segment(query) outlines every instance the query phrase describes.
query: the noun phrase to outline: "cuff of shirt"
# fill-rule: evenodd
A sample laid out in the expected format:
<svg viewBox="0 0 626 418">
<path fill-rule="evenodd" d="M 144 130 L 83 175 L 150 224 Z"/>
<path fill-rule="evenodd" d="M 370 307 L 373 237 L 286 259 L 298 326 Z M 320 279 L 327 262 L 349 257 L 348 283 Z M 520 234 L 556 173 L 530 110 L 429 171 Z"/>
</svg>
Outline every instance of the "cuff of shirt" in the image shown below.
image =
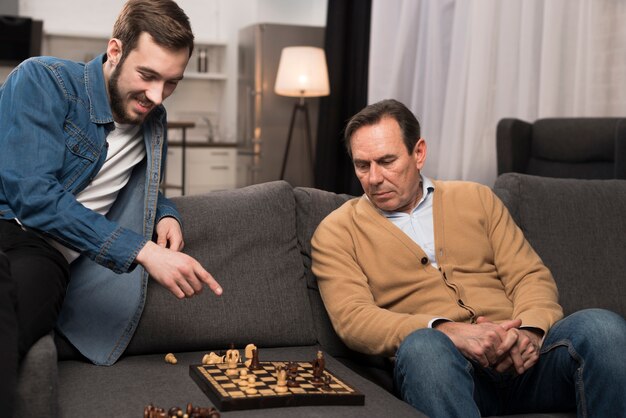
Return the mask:
<svg viewBox="0 0 626 418">
<path fill-rule="evenodd" d="M 446 318 L 440 317 L 436 317 L 432 319 L 431 319 L 428 324 L 428 328 L 434 328 L 434 325 L 437 325 L 437 323 L 442 322 L 454 322 L 451 320 Z"/>
</svg>

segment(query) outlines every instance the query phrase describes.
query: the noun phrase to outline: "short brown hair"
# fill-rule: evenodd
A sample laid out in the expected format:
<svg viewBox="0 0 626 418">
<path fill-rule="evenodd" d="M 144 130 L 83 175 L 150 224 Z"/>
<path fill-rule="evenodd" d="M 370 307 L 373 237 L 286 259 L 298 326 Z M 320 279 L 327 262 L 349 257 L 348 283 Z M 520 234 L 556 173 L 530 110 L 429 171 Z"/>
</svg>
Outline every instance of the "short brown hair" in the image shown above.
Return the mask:
<svg viewBox="0 0 626 418">
<path fill-rule="evenodd" d="M 129 0 L 122 9 L 114 25 L 112 36 L 120 40 L 124 51 L 123 60 L 129 52 L 136 48 L 141 33 L 146 32 L 152 37 L 156 44 L 171 50 L 177 50 L 185 48 L 189 48 L 189 56 L 191 56 L 194 46 L 194 37 L 188 17 L 182 9 L 173 0 Z"/>
<path fill-rule="evenodd" d="M 344 136 L 345 145 L 349 156 L 352 158 L 351 145 L 351 139 L 356 130 L 362 127 L 374 125 L 381 121 L 385 117 L 389 117 L 397 121 L 402 132 L 404 143 L 410 155 L 421 135 L 420 130 L 420 124 L 415 116 L 405 105 L 398 101 L 393 99 L 386 99 L 370 105 L 364 108 L 350 119 L 346 126 Z"/>
</svg>

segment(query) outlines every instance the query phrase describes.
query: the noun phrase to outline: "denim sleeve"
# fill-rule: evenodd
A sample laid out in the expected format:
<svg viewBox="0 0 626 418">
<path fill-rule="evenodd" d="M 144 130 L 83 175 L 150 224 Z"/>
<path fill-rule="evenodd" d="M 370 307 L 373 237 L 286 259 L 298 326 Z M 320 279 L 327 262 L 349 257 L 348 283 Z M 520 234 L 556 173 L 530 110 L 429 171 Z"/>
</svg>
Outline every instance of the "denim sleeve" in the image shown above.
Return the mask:
<svg viewBox="0 0 626 418">
<path fill-rule="evenodd" d="M 159 191 L 158 195 L 156 216 L 155 221 L 155 226 L 163 217 L 172 217 L 176 219 L 181 226 L 182 230 L 183 225 L 181 216 L 177 209 L 172 201 L 164 196 L 162 192 Z M 167 137 L 167 128 L 164 132 L 163 151 L 162 149 L 161 167 L 166 167 L 167 147 L 168 142 Z M 161 182 L 163 179 L 164 170 L 161 170 Z"/>
<path fill-rule="evenodd" d="M 67 155 L 64 130 L 72 128 L 65 125 L 66 116 L 71 109 L 70 103 L 80 100 L 70 92 L 66 83 L 73 80 L 63 78 L 54 66 L 38 60 L 29 60 L 14 70 L 2 87 L 0 98 L 0 186 L 0 203 L 7 204 L 11 211 L 24 225 L 53 237 L 63 244 L 86 255 L 98 263 L 118 273 L 126 272 L 135 267 L 134 258 L 146 242 L 143 236 L 120 226 L 101 215 L 83 206 L 60 182 L 58 176 L 70 159 Z"/>
<path fill-rule="evenodd" d="M 157 206 L 156 221 L 156 225 L 163 217 L 172 217 L 176 219 L 182 227 L 182 219 L 180 214 L 171 200 L 167 198 L 159 191 Z"/>
</svg>

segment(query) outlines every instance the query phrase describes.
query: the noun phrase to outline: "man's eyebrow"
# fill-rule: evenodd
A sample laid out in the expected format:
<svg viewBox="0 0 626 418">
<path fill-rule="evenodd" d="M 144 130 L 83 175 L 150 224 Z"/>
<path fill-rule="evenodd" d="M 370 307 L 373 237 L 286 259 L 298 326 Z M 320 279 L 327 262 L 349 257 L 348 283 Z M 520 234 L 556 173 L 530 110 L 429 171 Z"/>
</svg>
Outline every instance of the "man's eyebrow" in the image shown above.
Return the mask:
<svg viewBox="0 0 626 418">
<path fill-rule="evenodd" d="M 138 65 L 137 70 L 143 72 L 143 73 L 147 73 L 158 78 L 164 78 L 160 73 L 156 71 L 149 67 L 143 66 L 139 66 Z M 179 81 L 183 79 L 185 77 L 182 75 L 180 76 L 169 79 L 169 81 Z"/>
<path fill-rule="evenodd" d="M 372 161 L 379 163 L 380 161 L 397 158 L 397 154 L 386 154 L 373 160 Z M 354 158 L 352 163 L 368 163 L 372 160 L 364 160 L 362 159 Z"/>
</svg>

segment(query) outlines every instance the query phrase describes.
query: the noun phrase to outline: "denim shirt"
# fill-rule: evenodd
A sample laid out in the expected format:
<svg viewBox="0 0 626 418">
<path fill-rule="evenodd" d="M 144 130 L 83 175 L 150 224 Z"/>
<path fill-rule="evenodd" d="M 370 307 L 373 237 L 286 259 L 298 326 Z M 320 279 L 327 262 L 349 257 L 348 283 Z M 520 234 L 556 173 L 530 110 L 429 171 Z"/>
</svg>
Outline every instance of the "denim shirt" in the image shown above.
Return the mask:
<svg viewBox="0 0 626 418">
<path fill-rule="evenodd" d="M 105 59 L 104 54 L 85 64 L 49 57 L 31 58 L 14 69 L 0 89 L 0 219 L 17 219 L 28 228 L 55 239 L 83 255 L 71 265 L 71 278 L 58 325 L 59 330 L 86 356 L 98 364 L 113 364 L 122 353 L 134 332 L 143 308 L 148 275 L 143 268 L 136 268 L 135 256 L 152 236 L 155 223 L 167 215 L 180 221 L 180 216 L 171 202 L 162 195 L 158 189 L 166 154 L 166 113 L 162 105 L 155 109 L 142 124 L 147 157 L 134 170 L 128 183 L 120 193 L 108 214 L 104 216 L 85 208 L 74 196 L 84 189 L 96 175 L 104 163 L 107 152 L 106 136 L 114 127 L 102 66 Z"/>
</svg>

